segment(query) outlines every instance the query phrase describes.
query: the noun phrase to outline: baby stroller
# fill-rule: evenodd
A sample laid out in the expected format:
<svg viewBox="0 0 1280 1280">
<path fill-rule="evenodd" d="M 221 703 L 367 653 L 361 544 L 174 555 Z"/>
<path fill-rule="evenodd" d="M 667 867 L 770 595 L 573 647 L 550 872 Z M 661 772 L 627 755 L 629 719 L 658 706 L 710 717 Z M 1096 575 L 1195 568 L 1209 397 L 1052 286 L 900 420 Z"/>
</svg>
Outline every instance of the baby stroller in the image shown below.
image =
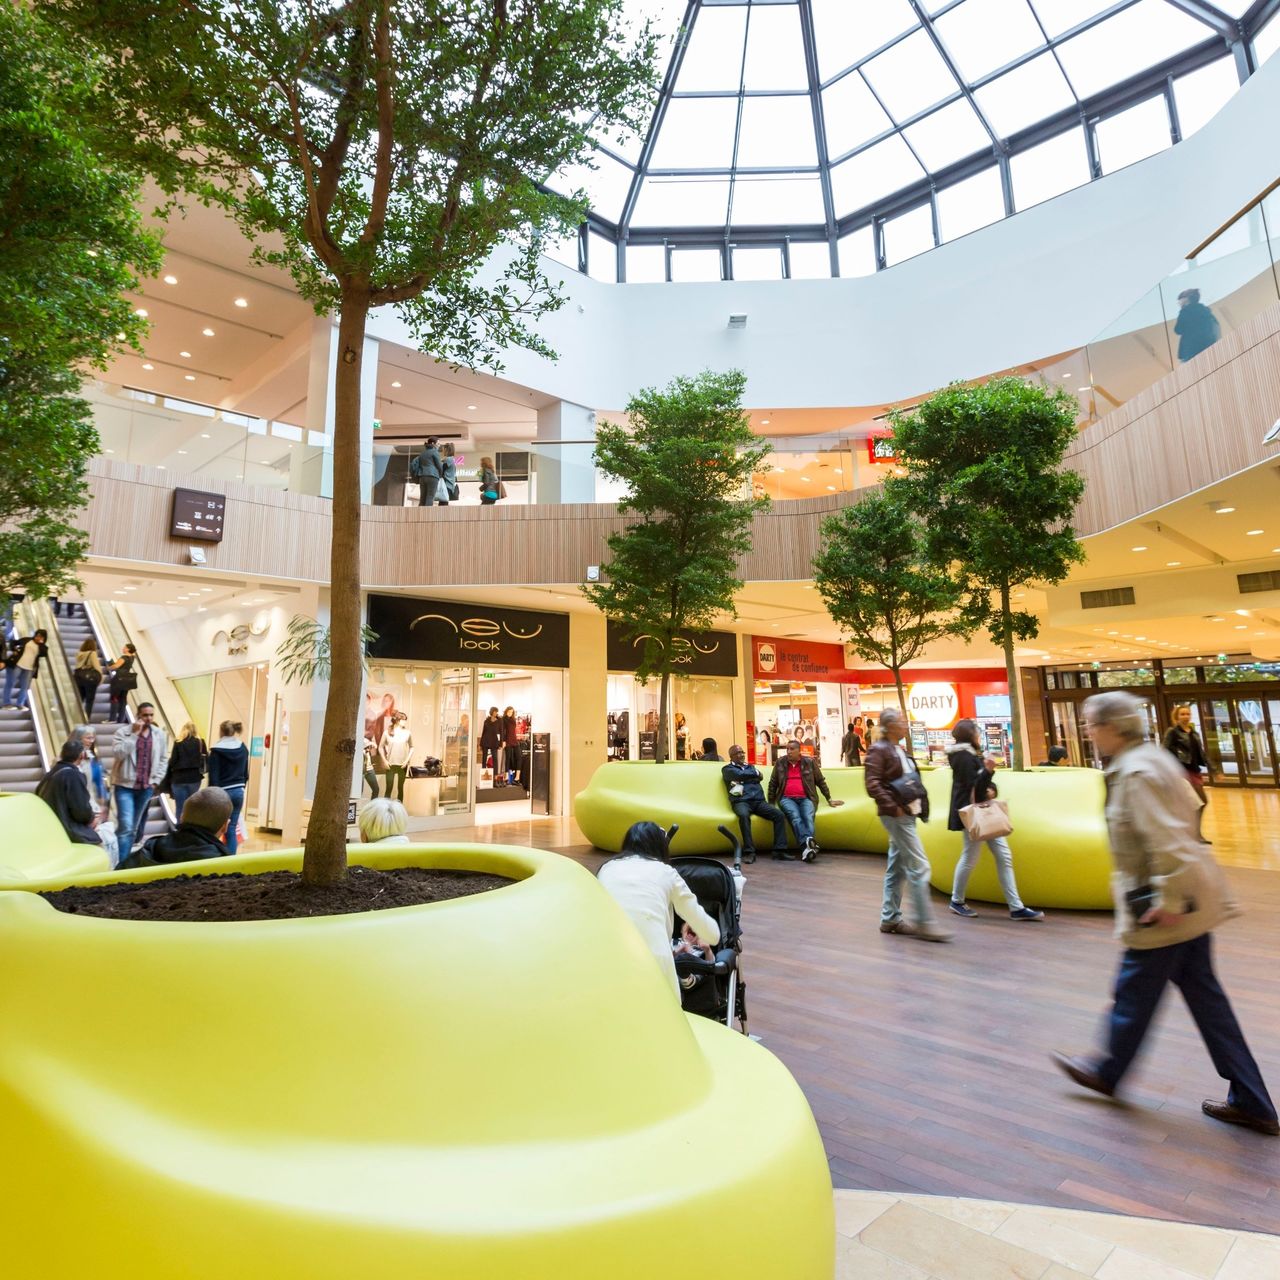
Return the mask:
<svg viewBox="0 0 1280 1280">
<path fill-rule="evenodd" d="M 741 871 L 741 845 L 729 829 L 722 825 L 717 828 L 732 844 L 733 869 L 715 858 L 691 856 L 670 858 L 670 865 L 681 875 L 704 909 L 719 924 L 720 938 L 714 961 L 682 955 L 674 957 L 683 1010 L 732 1026 L 736 1018 L 742 1034 L 748 1034 L 745 986 L 741 969 L 741 886 L 745 881 Z M 680 941 L 683 921 L 676 915 L 672 942 Z M 667 831 L 668 844 L 679 828 L 674 826 Z"/>
</svg>

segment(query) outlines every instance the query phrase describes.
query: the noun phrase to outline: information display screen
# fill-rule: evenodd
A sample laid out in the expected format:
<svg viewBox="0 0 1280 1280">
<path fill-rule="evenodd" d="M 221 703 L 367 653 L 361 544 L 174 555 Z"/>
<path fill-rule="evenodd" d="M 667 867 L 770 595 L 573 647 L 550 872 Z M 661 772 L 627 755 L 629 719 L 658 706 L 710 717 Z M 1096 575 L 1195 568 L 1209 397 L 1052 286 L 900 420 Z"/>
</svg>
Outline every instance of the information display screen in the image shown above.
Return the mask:
<svg viewBox="0 0 1280 1280">
<path fill-rule="evenodd" d="M 218 542 L 223 538 L 226 503 L 225 495 L 216 493 L 177 488 L 173 492 L 173 503 L 170 535 L 179 538 Z"/>
</svg>

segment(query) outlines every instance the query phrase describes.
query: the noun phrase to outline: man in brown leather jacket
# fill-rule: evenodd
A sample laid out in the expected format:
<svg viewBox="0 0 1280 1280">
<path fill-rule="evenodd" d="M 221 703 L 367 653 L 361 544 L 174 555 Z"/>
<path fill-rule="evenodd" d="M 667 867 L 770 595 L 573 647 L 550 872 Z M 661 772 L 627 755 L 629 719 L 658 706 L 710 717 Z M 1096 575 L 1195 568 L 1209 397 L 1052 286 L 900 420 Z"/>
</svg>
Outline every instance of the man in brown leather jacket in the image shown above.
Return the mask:
<svg viewBox="0 0 1280 1280">
<path fill-rule="evenodd" d="M 882 712 L 880 722 L 882 737 L 866 753 L 864 781 L 867 793 L 876 802 L 878 815 L 890 838 L 880 928 L 882 933 L 896 933 L 936 942 L 950 942 L 952 935 L 939 928 L 933 918 L 929 887 L 930 866 L 916 827 L 917 819 L 928 820 L 928 796 L 908 802 L 895 792 L 892 783 L 912 775 L 919 780 L 918 768 L 901 744 L 906 735 L 906 724 L 901 712 L 889 707 Z M 916 919 L 910 923 L 903 918 L 901 904 L 904 879 L 909 886 Z"/>
<path fill-rule="evenodd" d="M 845 802 L 832 799 L 828 784 L 816 759 L 802 755 L 800 742 L 793 740 L 787 743 L 786 755 L 775 763 L 768 786 L 768 801 L 781 809 L 792 827 L 803 861 L 814 862 L 819 850 L 815 837 L 814 818 L 820 790 L 831 807 L 840 807 Z"/>
</svg>

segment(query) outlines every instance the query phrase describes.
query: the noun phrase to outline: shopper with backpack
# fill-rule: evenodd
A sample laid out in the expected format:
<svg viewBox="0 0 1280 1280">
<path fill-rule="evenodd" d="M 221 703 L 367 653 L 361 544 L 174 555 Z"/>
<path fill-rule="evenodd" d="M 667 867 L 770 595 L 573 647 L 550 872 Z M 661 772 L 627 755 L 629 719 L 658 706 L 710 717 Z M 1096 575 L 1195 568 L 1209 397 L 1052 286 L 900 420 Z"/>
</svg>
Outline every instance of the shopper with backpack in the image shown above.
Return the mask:
<svg viewBox="0 0 1280 1280">
<path fill-rule="evenodd" d="M 435 502 L 437 488 L 444 473 L 441 456 L 437 447 L 437 437 L 430 437 L 425 442 L 421 451 L 410 460 L 410 478 L 419 485 L 420 490 L 419 503 L 420 507 L 431 507 Z"/>
</svg>

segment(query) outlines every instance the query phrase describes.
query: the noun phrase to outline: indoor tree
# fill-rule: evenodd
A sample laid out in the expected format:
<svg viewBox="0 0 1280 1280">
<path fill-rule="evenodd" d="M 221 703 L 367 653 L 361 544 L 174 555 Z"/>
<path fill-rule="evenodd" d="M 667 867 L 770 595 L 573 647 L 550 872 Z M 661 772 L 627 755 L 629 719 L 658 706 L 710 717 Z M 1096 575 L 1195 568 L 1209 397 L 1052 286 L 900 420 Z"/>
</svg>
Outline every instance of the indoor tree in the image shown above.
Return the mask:
<svg viewBox="0 0 1280 1280">
<path fill-rule="evenodd" d="M 939 565 L 948 567 L 968 589 L 985 597 L 985 620 L 992 640 L 1002 648 L 1010 694 L 1014 768 L 1023 768 L 1022 717 L 1014 655 L 1014 642 L 1034 639 L 1040 628 L 1036 614 L 1016 604 L 1015 592 L 1030 585 L 1057 585 L 1085 555 L 1070 522 L 1085 485 L 1081 477 L 1064 465 L 1066 451 L 1075 438 L 1079 403 L 1068 393 L 1009 375 L 973 386 L 951 385 L 910 410 L 891 413 L 895 445 L 914 507 L 924 517 L 930 556 Z"/>
<path fill-rule="evenodd" d="M 771 447 L 751 431 L 749 417 L 741 408 L 746 374 L 735 370 L 674 379 L 665 389 L 642 389 L 626 406 L 628 425 L 602 424 L 597 431 L 595 463 L 602 472 L 627 486 L 618 510 L 639 518 L 606 540 L 611 555 L 605 570 L 607 581 L 583 589 L 601 611 L 624 626 L 629 639 L 644 642 L 636 679 L 660 678 L 657 761 L 666 760 L 674 643 L 682 630 L 707 630 L 722 613 L 737 616 L 733 598 L 742 585 L 737 562 L 749 548 L 748 535 L 754 513 L 768 506 L 768 498 L 751 496 L 751 481 Z"/>
<path fill-rule="evenodd" d="M 224 208 L 253 242 L 255 258 L 284 267 L 320 314 L 337 312 L 331 561 L 331 674 L 303 870 L 307 883 L 333 883 L 346 873 L 346 816 L 362 679 L 360 567 L 360 382 L 367 318 L 374 307 L 395 304 L 424 350 L 453 363 L 498 370 L 503 348 L 518 345 L 549 355 L 532 322 L 562 301 L 538 264 L 545 238 L 577 227 L 582 204 L 546 193 L 535 181 L 590 154 L 589 128 L 637 120 L 652 99 L 653 38 L 624 24 L 624 0 L 250 0 L 46 0 L 50 16 L 102 50 L 109 67 L 100 104 L 120 141 L 164 189 Z"/>
<path fill-rule="evenodd" d="M 75 43 L 57 39 L 35 9 L 9 4 L 0 6 L 0 298 L 0 576 L 0 591 L 23 590 L 36 599 L 76 583 L 76 568 L 87 552 L 87 535 L 73 522 L 87 500 L 86 465 L 99 447 L 88 404 L 77 394 L 86 370 L 104 366 L 110 354 L 124 344 L 137 345 L 146 323 L 124 295 L 159 266 L 158 239 L 144 229 L 136 204 L 141 184 L 136 172 L 123 165 L 105 163 L 98 152 L 93 104 L 98 66 Z"/>
<path fill-rule="evenodd" d="M 865 660 L 887 667 L 893 674 L 899 705 L 908 719 L 901 669 L 919 657 L 928 645 L 943 638 L 968 636 L 979 626 L 983 616 L 964 584 L 948 570 L 930 561 L 926 552 L 924 518 L 912 508 L 909 490 L 892 478 L 883 487 L 821 522 L 822 546 L 813 563 L 814 581 L 831 617 L 844 631 L 853 650 Z"/>
</svg>

